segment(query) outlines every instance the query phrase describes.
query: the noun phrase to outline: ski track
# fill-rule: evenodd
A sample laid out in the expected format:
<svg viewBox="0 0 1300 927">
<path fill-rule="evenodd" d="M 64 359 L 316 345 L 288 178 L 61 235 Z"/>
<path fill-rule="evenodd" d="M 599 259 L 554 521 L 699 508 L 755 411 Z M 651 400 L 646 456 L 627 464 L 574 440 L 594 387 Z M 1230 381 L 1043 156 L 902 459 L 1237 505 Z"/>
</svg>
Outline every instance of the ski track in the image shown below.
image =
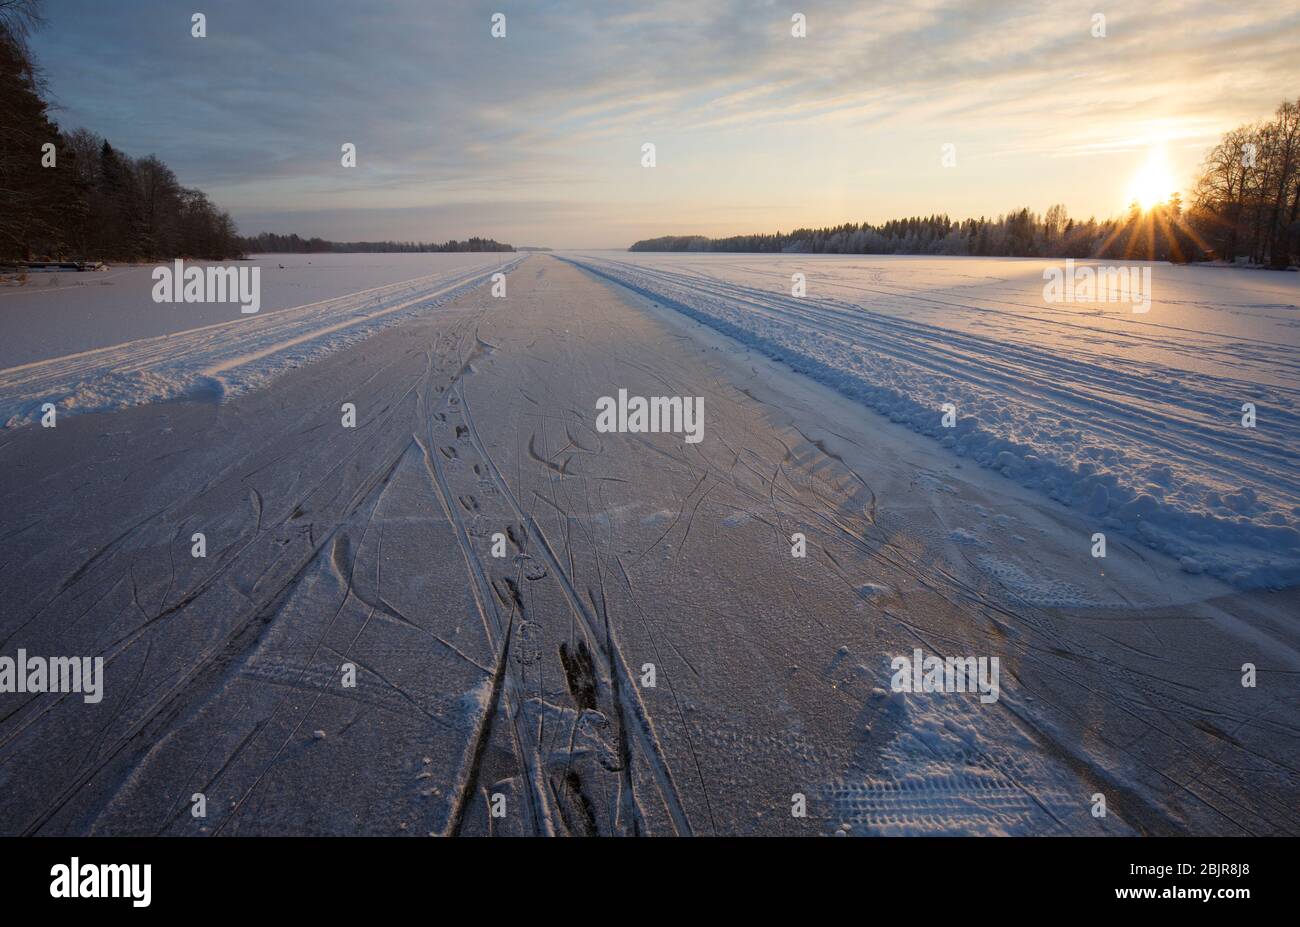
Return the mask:
<svg viewBox="0 0 1300 927">
<path fill-rule="evenodd" d="M 460 268 L 287 309 L 242 317 L 174 334 L 163 335 L 0 370 L 0 419 L 8 429 L 40 420 L 44 403 L 52 403 L 61 414 L 107 410 L 178 398 L 222 399 L 264 386 L 283 371 L 308 364 L 351 344 L 359 343 L 377 332 L 470 292 L 494 273 L 512 270 L 522 257 L 503 262 L 494 256 L 471 268 Z"/>
<path fill-rule="evenodd" d="M 867 270 L 824 262 L 806 265 L 783 255 L 789 267 L 808 271 L 810 295 L 798 298 L 781 293 L 789 279 L 749 258 L 634 255 L 626 259 L 580 255 L 569 259 L 773 356 L 987 467 L 1094 517 L 1099 530 L 1121 530 L 1177 558 L 1189 572 L 1208 572 L 1246 589 L 1300 584 L 1300 388 L 1300 352 L 1283 344 L 1213 331 L 1190 333 L 1140 316 L 1119 319 L 1110 330 L 1090 328 L 1075 309 L 1045 306 L 1029 287 L 925 286 L 891 264 Z M 1240 427 L 1241 405 L 1256 402 L 1261 425 L 1253 429 Z M 940 426 L 943 402 L 956 404 L 959 419 L 951 431 Z M 1149 318 L 1167 318 L 1173 305 L 1156 301 Z M 1120 356 L 1134 346 L 1158 352 L 1142 359 Z M 1152 290 L 1161 294 L 1161 275 L 1180 269 L 1157 266 Z M 1209 358 L 1217 372 L 1197 371 Z"/>
<path fill-rule="evenodd" d="M 9 545 L 44 530 L 58 540 L 11 547 L 0 653 L 19 647 L 103 654 L 112 697 L 87 714 L 74 696 L 6 696 L 0 703 L 0 831 L 31 833 L 257 834 L 274 832 L 484 834 L 808 833 L 782 815 L 795 788 L 814 800 L 814 833 L 968 834 L 1293 831 L 1295 766 L 1284 758 L 1300 730 L 1285 721 L 1286 688 L 1247 708 L 1182 680 L 1123 663 L 1093 632 L 1034 603 L 1015 564 L 961 571 L 919 550 L 878 514 L 877 491 L 811 431 L 760 428 L 752 417 L 764 401 L 717 379 L 718 369 L 642 343 L 648 324 L 605 285 L 547 257 L 511 276 L 512 294 L 546 293 L 547 269 L 560 273 L 588 315 L 563 316 L 570 289 L 516 323 L 517 303 L 492 318 L 514 341 L 509 352 L 481 331 L 496 301 L 467 299 L 443 320 L 421 309 L 473 283 L 444 279 L 385 294 L 360 324 L 409 317 L 412 324 L 342 369 L 360 414 L 355 440 L 337 429 L 336 400 L 309 411 L 321 383 L 289 377 L 291 393 L 230 424 L 234 432 L 261 426 L 267 446 L 214 446 L 197 476 L 160 480 L 147 505 L 92 544 L 23 511 L 2 532 Z M 575 404 L 625 369 L 674 390 L 709 392 L 710 440 L 702 447 L 595 433 Z M 958 698 L 886 694 L 888 656 L 916 645 L 941 656 L 996 646 L 1008 662 L 1008 691 L 988 709 Z M 317 316 L 217 357 L 194 347 L 206 369 L 243 370 L 323 332 Z M 821 585 L 794 579 L 784 540 L 797 526 L 829 568 Z M 696 598 L 763 557 L 758 576 L 701 604 L 708 647 L 691 642 Z M 578 329 L 571 343 L 555 332 L 545 360 L 519 347 L 557 317 Z M 586 347 L 593 312 L 619 334 L 609 355 Z M 201 523 L 214 545 L 206 562 L 173 550 Z M 531 412 L 503 417 L 503 384 L 526 384 Z M 63 470 L 24 479 L 23 496 L 64 491 Z M 1101 824 L 1087 814 L 1093 788 L 1115 798 L 1116 815 Z M 661 671 L 658 690 L 642 690 L 631 670 L 650 657 Z M 209 796 L 208 823 L 187 814 L 195 790 Z M 795 660 L 813 667 L 788 683 L 770 674 Z M 486 815 L 491 794 L 511 802 L 507 821 Z M 358 666 L 358 689 L 337 688 L 343 663 Z M 506 534 L 513 557 L 487 554 L 496 531 Z M 268 419 L 276 405 L 293 430 Z M 504 356 L 509 374 L 485 373 Z M 60 517 L 84 510 L 73 496 Z"/>
</svg>

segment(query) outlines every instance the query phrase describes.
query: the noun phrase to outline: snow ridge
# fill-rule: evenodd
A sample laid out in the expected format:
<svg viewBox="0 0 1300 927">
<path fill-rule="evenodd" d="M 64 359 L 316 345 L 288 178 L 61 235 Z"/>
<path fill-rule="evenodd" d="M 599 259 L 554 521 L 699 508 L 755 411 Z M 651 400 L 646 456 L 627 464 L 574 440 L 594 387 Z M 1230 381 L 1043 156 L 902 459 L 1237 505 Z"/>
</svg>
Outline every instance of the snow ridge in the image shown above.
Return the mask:
<svg viewBox="0 0 1300 927">
<path fill-rule="evenodd" d="M 44 403 L 52 403 L 60 414 L 101 411 L 181 398 L 219 399 L 257 389 L 291 368 L 302 366 L 370 336 L 387 327 L 462 296 L 485 282 L 493 273 L 510 271 L 522 258 L 503 263 L 498 261 L 439 273 L 282 310 L 243 317 L 174 334 L 152 337 L 0 370 L 0 420 L 7 429 L 39 421 Z"/>
<path fill-rule="evenodd" d="M 901 299 L 918 300 L 943 313 L 967 308 L 949 300 L 981 299 L 934 288 L 897 293 L 856 285 L 854 291 L 877 292 L 892 299 L 787 296 L 750 268 L 656 255 L 630 262 L 582 254 L 571 262 L 664 304 L 774 358 L 979 463 L 1095 518 L 1098 532 L 1118 531 L 1177 558 L 1186 571 L 1216 575 L 1243 589 L 1300 584 L 1300 477 L 1296 448 L 1300 438 L 1300 389 L 1184 368 L 1148 358 L 1139 361 L 1090 350 L 1085 337 L 1041 345 L 989 312 L 979 321 L 991 334 L 925 322 L 892 309 Z M 1248 400 L 1266 411 L 1267 427 L 1241 428 L 1239 406 Z M 1278 366 L 1277 379 L 1285 381 L 1298 358 L 1284 347 L 1260 361 Z M 942 428 L 942 404 L 953 403 L 959 412 L 955 428 Z M 1231 343 L 1223 352 L 1230 363 L 1245 346 Z M 1026 293 L 1017 305 L 1035 312 Z M 1081 551 L 1089 550 L 1090 538 L 1080 538 Z"/>
</svg>

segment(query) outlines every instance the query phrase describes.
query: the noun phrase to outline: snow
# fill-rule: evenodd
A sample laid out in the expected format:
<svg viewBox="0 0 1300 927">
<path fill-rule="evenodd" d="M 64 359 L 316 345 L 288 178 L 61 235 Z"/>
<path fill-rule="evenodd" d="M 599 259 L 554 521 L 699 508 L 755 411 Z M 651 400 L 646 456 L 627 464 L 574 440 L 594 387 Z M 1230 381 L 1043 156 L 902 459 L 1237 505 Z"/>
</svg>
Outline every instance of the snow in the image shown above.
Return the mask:
<svg viewBox="0 0 1300 927">
<path fill-rule="evenodd" d="M 239 308 L 226 303 L 155 303 L 151 295 L 154 287 L 153 270 L 173 262 L 113 265 L 100 272 L 31 273 L 23 285 L 0 284 L 0 369 L 203 327 L 240 318 Z M 519 256 L 511 254 L 429 253 L 425 254 L 288 254 L 252 255 L 248 260 L 227 262 L 220 266 L 258 268 L 261 285 L 260 316 L 405 281 L 412 281 L 474 267 L 504 264 Z M 209 267 L 210 263 L 185 261 L 185 266 Z"/>
<path fill-rule="evenodd" d="M 1300 282 L 1295 274 L 1152 264 L 1152 305 L 1146 314 L 1115 303 L 1045 303 L 1043 271 L 1061 263 L 1045 260 L 768 255 L 586 254 L 569 258 L 764 352 L 988 468 L 1087 514 L 1100 532 L 1119 532 L 1180 559 L 1186 570 L 1223 577 L 1242 589 L 1300 584 Z M 942 428 L 943 403 L 956 405 L 956 428 Z M 806 274 L 806 296 L 791 296 L 793 273 Z M 1242 406 L 1256 405 L 1257 427 L 1242 427 Z"/>
<path fill-rule="evenodd" d="M 41 275 L 40 281 L 71 275 L 72 282 L 0 291 L 0 356 L 14 358 L 53 352 L 0 370 L 0 422 L 9 429 L 39 420 L 44 403 L 52 403 L 60 414 L 107 410 L 184 397 L 220 399 L 263 386 L 288 369 L 302 366 L 472 290 L 497 272 L 506 271 L 521 259 L 511 254 L 453 254 L 264 256 L 254 262 L 262 268 L 262 311 L 242 316 L 238 304 L 155 304 L 151 298 L 151 265 L 97 274 Z M 306 294 L 317 298 L 305 304 L 292 304 Z M 118 343 L 124 332 L 142 337 Z M 111 290 L 98 289 L 94 282 L 101 279 Z M 86 347 L 74 353 L 58 354 L 71 347 Z"/>
<path fill-rule="evenodd" d="M 860 780 L 837 781 L 826 788 L 835 819 L 846 833 L 882 836 L 1013 836 L 1040 833 L 1054 818 L 1069 817 L 1077 800 L 1071 775 L 1060 762 L 1038 753 L 1023 733 L 1010 726 L 991 730 L 989 716 L 973 705 L 939 696 L 915 693 L 907 697 L 875 687 L 865 702 L 874 724 L 895 732 L 880 752 L 880 768 Z M 1102 832 L 1131 835 L 1128 828 L 1117 822 Z"/>
<path fill-rule="evenodd" d="M 0 692 L 0 834 L 1285 834 L 1300 831 L 1297 589 L 1241 591 L 1115 532 L 1104 561 L 1088 554 L 1096 517 L 1005 476 L 698 321 L 552 256 L 532 255 L 508 272 L 509 298 L 491 299 L 487 287 L 439 296 L 473 266 L 382 297 L 377 319 L 365 299 L 333 294 L 335 311 L 275 309 L 287 321 L 260 338 L 242 324 L 177 332 L 170 340 L 215 381 L 303 350 L 303 363 L 216 393 L 70 416 L 53 430 L 25 424 L 0 434 L 0 652 L 104 656 L 103 701 Z M 631 394 L 700 396 L 706 411 L 703 437 L 598 432 L 597 400 L 625 388 Z M 999 699 L 986 705 L 975 693 L 891 693 L 891 660 L 919 649 L 938 657 L 999 659 Z M 118 352 L 123 364 L 167 375 L 164 353 L 137 339 Z M 71 382 L 77 358 L 36 362 L 50 383 Z M 1270 498 L 1256 486 L 1221 497 L 1248 512 Z M 375 326 L 368 337 L 316 354 L 353 326 Z M 209 818 L 191 817 L 186 799 L 205 793 Z M 357 428 L 340 427 L 342 401 L 357 404 Z M 1152 485 L 1179 486 L 1172 458 Z M 191 556 L 193 533 L 206 534 L 207 558 Z M 791 556 L 793 533 L 806 535 L 806 557 Z M 791 815 L 793 794 L 807 797 L 807 817 Z M 1259 669 L 1256 688 L 1241 684 L 1245 663 Z M 505 818 L 488 815 L 489 796 L 505 800 Z M 1093 817 L 1095 793 L 1108 799 L 1107 817 Z M 81 383 L 103 383 L 92 364 Z"/>
</svg>

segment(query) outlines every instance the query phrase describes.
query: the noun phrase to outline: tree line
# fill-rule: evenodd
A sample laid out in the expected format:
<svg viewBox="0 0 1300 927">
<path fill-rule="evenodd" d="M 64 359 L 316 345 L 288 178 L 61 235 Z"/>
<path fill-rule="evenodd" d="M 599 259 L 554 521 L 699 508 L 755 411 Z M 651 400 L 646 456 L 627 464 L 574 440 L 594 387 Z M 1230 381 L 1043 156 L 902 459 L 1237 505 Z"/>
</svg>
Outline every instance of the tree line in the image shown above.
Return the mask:
<svg viewBox="0 0 1300 927">
<path fill-rule="evenodd" d="M 43 82 L 26 41 L 32 29 L 41 24 L 38 0 L 0 0 L 0 204 L 0 262 L 24 260 L 83 260 L 148 261 L 181 258 L 220 260 L 242 257 L 248 252 L 399 252 L 512 251 L 510 245 L 479 237 L 436 244 L 416 242 L 332 242 L 317 238 L 268 234 L 241 239 L 230 215 L 213 204 L 204 192 L 181 185 L 173 171 L 155 155 L 135 159 L 85 128 L 64 132 L 51 117 Z"/>
<path fill-rule="evenodd" d="M 41 22 L 33 0 L 0 0 L 0 179 L 0 260 L 63 259 L 135 261 L 179 257 L 222 259 L 240 256 L 235 226 L 229 215 L 215 206 L 202 191 L 181 186 L 172 170 L 154 155 L 135 159 L 113 147 L 107 140 L 83 129 L 64 133 L 50 117 L 42 80 L 26 43 L 29 31 Z"/>
<path fill-rule="evenodd" d="M 999 216 L 954 220 L 946 215 L 937 215 L 794 231 L 713 238 L 698 235 L 666 236 L 635 242 L 630 251 L 660 251 L 1022 256 L 1188 261 L 1241 260 L 1283 268 L 1300 260 L 1300 102 L 1282 103 L 1272 120 L 1230 131 L 1206 158 L 1188 206 L 1177 192 L 1147 211 L 1134 203 L 1124 216 L 1105 220 L 1074 220 L 1060 203 L 1039 214 L 1025 207 Z"/>
<path fill-rule="evenodd" d="M 515 250 L 510 244 L 501 243 L 489 238 L 472 237 L 464 241 L 452 240 L 442 243 L 382 241 L 378 242 L 334 242 L 317 237 L 303 238 L 297 234 L 285 235 L 265 232 L 258 235 L 239 239 L 240 247 L 247 253 L 425 253 L 452 252 L 511 252 Z"/>
<path fill-rule="evenodd" d="M 1193 191 L 1194 217 L 1205 247 L 1228 262 L 1242 257 L 1253 263 L 1283 267 L 1300 253 L 1300 98 L 1280 105 L 1272 119 L 1238 127 L 1225 135 L 1209 154 Z"/>
<path fill-rule="evenodd" d="M 1146 215 L 1135 209 L 1128 217 L 1098 222 L 1095 218 L 1079 221 L 1068 217 L 1064 206 L 1057 204 L 1042 215 L 1025 208 L 999 216 L 955 220 L 943 214 L 895 219 L 881 224 L 851 223 L 822 228 L 800 228 L 787 233 L 741 235 L 715 239 L 702 236 L 667 236 L 639 241 L 631 245 L 630 251 L 665 251 L 1002 256 L 1022 257 L 1041 256 L 1082 258 L 1109 255 L 1118 257 L 1169 258 L 1168 241 L 1141 233 L 1146 229 L 1164 225 L 1173 214 L 1181 214 L 1181 203 L 1159 205 Z"/>
</svg>

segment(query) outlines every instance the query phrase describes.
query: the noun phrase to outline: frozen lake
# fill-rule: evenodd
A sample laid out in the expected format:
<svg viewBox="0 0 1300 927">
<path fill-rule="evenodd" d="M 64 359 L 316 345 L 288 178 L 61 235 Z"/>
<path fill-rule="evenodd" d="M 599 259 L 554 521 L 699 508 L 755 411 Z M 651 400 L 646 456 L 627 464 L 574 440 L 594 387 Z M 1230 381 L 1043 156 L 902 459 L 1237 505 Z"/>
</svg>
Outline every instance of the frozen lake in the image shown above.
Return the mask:
<svg viewBox="0 0 1300 927">
<path fill-rule="evenodd" d="M 1212 572 L 1243 586 L 1290 585 L 1300 581 L 1300 276 L 1229 268 L 1150 264 L 1147 312 L 1104 301 L 1048 302 L 1043 273 L 1064 262 L 1023 259 L 763 255 L 591 253 L 574 259 L 773 356 L 966 456 L 1094 516 L 1099 530 L 1118 529 L 1179 558 L 1190 572 Z M 795 274 L 804 275 L 805 295 L 791 295 Z M 1243 425 L 1245 404 L 1255 407 L 1254 428 Z M 944 428 L 943 407 L 950 403 L 956 413 Z"/>
<path fill-rule="evenodd" d="M 1175 313 L 1169 294 L 1180 291 L 1204 318 L 1287 329 L 1284 296 L 1259 291 L 1287 278 L 1157 267 L 1150 320 L 1135 324 L 1103 309 L 1040 307 L 1042 262 L 595 255 L 384 259 L 391 278 L 361 275 L 320 299 L 0 370 L 0 560 L 0 654 L 102 656 L 102 701 L 37 690 L 0 693 L 0 834 L 1276 834 L 1297 832 L 1297 590 L 1241 589 L 1292 568 L 1294 506 L 1289 387 L 1257 375 L 1294 359 L 1242 336 L 1250 360 L 1234 373 L 1229 349 L 1195 370 L 1197 349 L 1152 331 Z M 601 397 L 689 396 L 703 412 L 698 435 L 611 431 L 598 423 Z M 996 691 L 897 689 L 895 662 L 921 653 L 1000 666 Z M 1259 402 L 1259 428 L 1231 425 L 1241 394 Z M 57 428 L 36 425 L 44 401 L 59 409 Z M 961 410 L 951 434 L 939 421 L 943 401 Z M 498 266 L 507 271 L 508 298 L 489 293 Z M 509 815 L 489 817 L 487 795 L 503 795 Z M 792 299 L 786 281 L 803 271 L 808 294 Z M 207 796 L 208 818 L 188 813 L 195 792 Z M 1107 557 L 1090 556 L 1096 532 L 1107 534 Z M 791 815 L 792 794 L 807 799 L 807 817 Z M 1258 686 L 1242 685 L 1243 665 L 1258 667 Z"/>
<path fill-rule="evenodd" d="M 155 303 L 152 298 L 154 268 L 171 266 L 171 261 L 138 265 L 115 265 L 102 272 L 31 273 L 25 286 L 0 286 L 0 369 L 239 319 L 239 307 L 221 303 Z M 294 254 L 254 255 L 247 261 L 229 262 L 224 266 L 259 267 L 262 293 L 260 315 L 378 287 L 472 268 L 499 267 L 516 255 L 505 253 L 431 253 L 423 254 Z"/>
</svg>

